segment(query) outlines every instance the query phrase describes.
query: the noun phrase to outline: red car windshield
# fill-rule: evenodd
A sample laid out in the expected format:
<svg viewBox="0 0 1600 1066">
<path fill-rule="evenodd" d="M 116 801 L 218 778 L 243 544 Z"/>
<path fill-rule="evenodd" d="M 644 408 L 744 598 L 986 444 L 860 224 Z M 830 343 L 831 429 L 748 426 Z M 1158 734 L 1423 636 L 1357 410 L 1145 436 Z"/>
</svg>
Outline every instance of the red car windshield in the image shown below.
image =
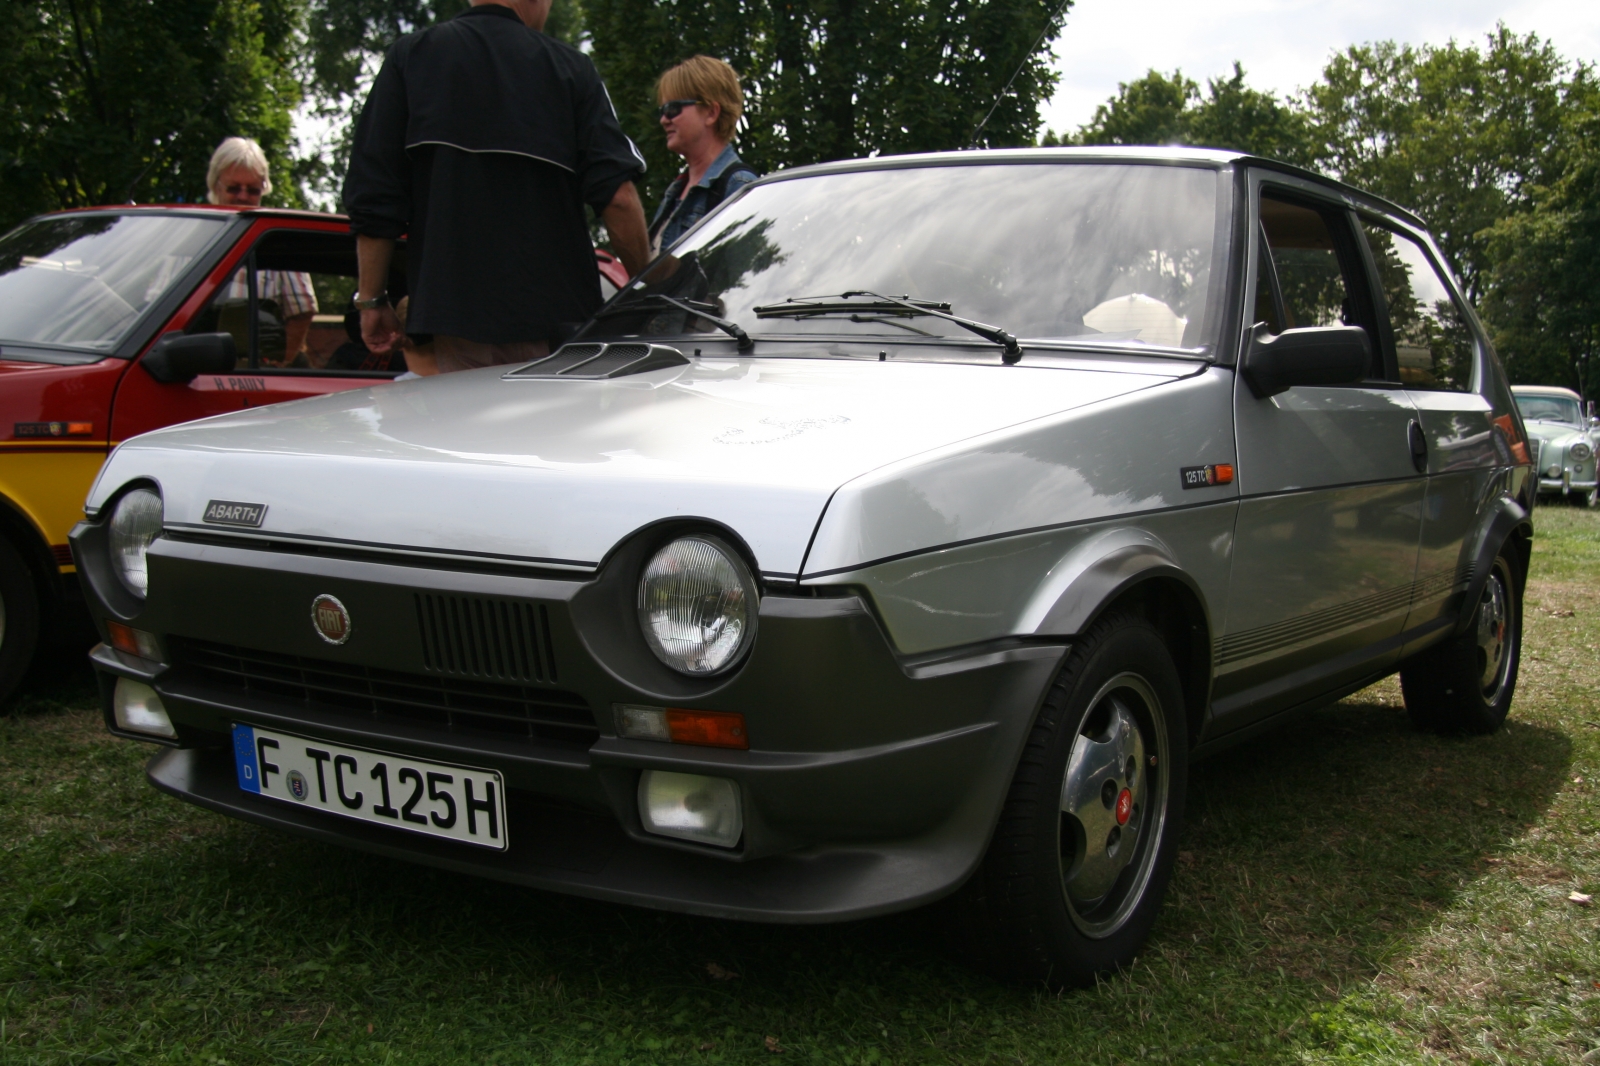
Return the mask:
<svg viewBox="0 0 1600 1066">
<path fill-rule="evenodd" d="M 147 309 L 162 297 L 225 227 L 227 219 L 179 215 L 129 214 L 79 214 L 40 219 L 25 224 L 0 238 L 0 342 L 43 345 L 107 353 L 115 349 Z"/>
</svg>

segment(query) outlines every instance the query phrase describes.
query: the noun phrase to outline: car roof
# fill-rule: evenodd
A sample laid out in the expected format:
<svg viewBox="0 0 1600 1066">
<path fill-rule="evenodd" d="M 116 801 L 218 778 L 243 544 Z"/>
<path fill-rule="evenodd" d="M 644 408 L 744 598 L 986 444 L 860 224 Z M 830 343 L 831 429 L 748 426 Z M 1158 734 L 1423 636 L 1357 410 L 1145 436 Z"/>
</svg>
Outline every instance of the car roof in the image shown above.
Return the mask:
<svg viewBox="0 0 1600 1066">
<path fill-rule="evenodd" d="M 1375 194 L 1308 169 L 1278 160 L 1235 150 L 1182 146 L 1086 146 L 1082 147 L 1013 148 L 890 155 L 815 164 L 775 172 L 761 179 L 761 183 L 826 173 L 955 165 L 1115 162 L 1199 166 L 1218 168 L 1242 164 L 1285 173 L 1361 200 L 1379 210 L 1395 215 L 1424 230 L 1427 224 L 1412 211 Z"/>
<path fill-rule="evenodd" d="M 1569 398 L 1579 402 L 1582 398 L 1574 391 L 1565 387 L 1532 385 L 1514 385 L 1510 388 L 1515 395 L 1546 396 Z"/>
<path fill-rule="evenodd" d="M 216 205 L 205 203 L 188 204 L 123 204 L 72 208 L 33 217 L 40 218 L 86 213 L 149 214 L 223 214 L 254 217 L 278 217 L 324 221 L 348 222 L 347 215 L 299 209 L 271 207 L 248 208 L 231 205 Z"/>
</svg>

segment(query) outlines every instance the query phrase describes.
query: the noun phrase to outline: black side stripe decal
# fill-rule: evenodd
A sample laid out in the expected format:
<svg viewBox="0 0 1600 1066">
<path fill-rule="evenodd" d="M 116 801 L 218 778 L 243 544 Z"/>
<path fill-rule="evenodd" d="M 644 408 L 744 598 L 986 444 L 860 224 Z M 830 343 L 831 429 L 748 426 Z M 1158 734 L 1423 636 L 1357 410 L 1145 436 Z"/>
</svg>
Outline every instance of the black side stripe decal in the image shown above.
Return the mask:
<svg viewBox="0 0 1600 1066">
<path fill-rule="evenodd" d="M 1329 608 L 1225 636 L 1219 643 L 1217 657 L 1219 665 L 1257 657 L 1336 632 L 1362 620 L 1379 617 L 1448 595 L 1465 587 L 1470 583 L 1474 570 L 1473 563 L 1466 563 L 1451 571 L 1442 571 L 1419 579 L 1409 584 L 1380 592 Z"/>
</svg>

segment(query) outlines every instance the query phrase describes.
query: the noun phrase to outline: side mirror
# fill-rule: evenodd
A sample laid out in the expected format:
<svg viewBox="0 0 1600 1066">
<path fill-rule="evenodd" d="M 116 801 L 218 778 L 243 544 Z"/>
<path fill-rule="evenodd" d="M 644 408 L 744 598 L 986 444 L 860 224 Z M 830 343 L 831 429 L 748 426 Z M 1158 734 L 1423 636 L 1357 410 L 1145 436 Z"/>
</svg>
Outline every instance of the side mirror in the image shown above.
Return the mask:
<svg viewBox="0 0 1600 1066">
<path fill-rule="evenodd" d="M 174 332 L 161 337 L 142 358 L 141 365 L 157 382 L 186 384 L 202 373 L 231 373 L 236 367 L 236 348 L 233 336 L 225 332 L 186 335 Z"/>
<path fill-rule="evenodd" d="M 1256 397 L 1264 398 L 1297 386 L 1338 385 L 1359 382 L 1367 376 L 1371 358 L 1371 343 L 1364 328 L 1357 326 L 1316 327 L 1290 329 L 1274 336 L 1263 322 L 1254 327 L 1243 363 L 1243 372 Z"/>
</svg>

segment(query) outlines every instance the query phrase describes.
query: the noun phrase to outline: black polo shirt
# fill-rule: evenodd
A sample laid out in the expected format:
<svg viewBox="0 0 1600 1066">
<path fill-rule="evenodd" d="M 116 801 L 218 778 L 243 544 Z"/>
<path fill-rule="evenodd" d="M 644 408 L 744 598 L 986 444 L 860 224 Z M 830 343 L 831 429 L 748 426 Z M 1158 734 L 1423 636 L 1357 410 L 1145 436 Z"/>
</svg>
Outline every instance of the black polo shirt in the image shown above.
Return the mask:
<svg viewBox="0 0 1600 1066">
<path fill-rule="evenodd" d="M 485 3 L 427 30 L 404 36 L 390 49 L 357 123 L 343 197 L 355 233 L 380 238 L 407 237 L 406 269 L 410 302 L 407 330 L 412 333 L 453 335 L 490 343 L 555 339 L 562 326 L 585 319 L 603 302 L 584 204 L 603 210 L 622 183 L 643 175 L 644 159 L 622 131 L 598 71 L 584 54 L 524 25 L 509 7 Z"/>
</svg>

